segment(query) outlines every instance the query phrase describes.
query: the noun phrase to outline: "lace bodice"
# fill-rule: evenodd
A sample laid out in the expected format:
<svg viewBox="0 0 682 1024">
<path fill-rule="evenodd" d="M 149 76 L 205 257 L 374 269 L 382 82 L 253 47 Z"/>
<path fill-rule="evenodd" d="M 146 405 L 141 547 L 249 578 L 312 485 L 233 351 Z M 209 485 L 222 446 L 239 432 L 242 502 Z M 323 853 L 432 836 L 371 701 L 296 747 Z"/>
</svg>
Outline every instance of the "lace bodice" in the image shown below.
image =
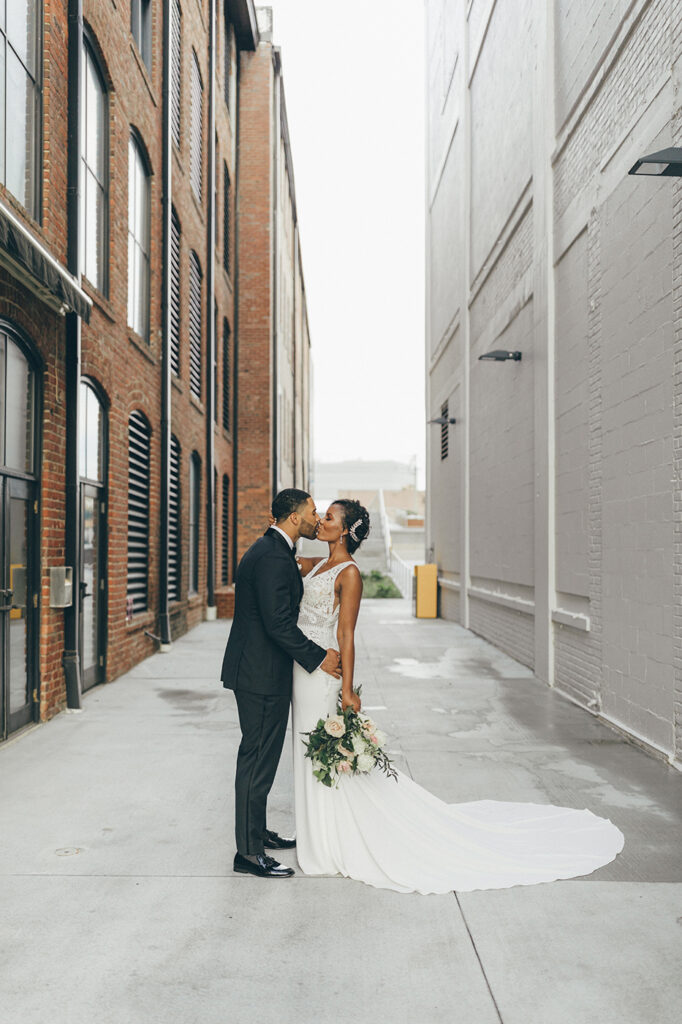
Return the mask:
<svg viewBox="0 0 682 1024">
<path fill-rule="evenodd" d="M 307 637 L 326 649 L 336 646 L 336 632 L 339 614 L 339 607 L 334 608 L 335 595 L 333 587 L 338 576 L 347 566 L 355 564 L 351 559 L 319 574 L 316 573 L 327 563 L 319 562 L 303 580 L 304 592 L 299 611 L 298 626 Z"/>
</svg>

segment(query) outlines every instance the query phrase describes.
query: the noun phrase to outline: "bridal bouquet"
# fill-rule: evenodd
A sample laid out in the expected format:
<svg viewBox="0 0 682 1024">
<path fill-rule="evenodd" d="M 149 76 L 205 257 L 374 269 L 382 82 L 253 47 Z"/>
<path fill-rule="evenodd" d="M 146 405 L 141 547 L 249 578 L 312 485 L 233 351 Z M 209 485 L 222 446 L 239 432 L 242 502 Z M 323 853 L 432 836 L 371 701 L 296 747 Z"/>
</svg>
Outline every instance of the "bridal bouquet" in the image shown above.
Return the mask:
<svg viewBox="0 0 682 1024">
<path fill-rule="evenodd" d="M 335 787 L 343 775 L 368 774 L 376 765 L 388 776 L 397 780 L 397 773 L 383 747 L 387 737 L 376 726 L 372 719 L 349 708 L 343 711 L 340 696 L 336 714 L 319 720 L 315 729 L 303 734 L 309 739 L 303 741 L 306 747 L 305 757 L 311 758 L 314 776 L 326 787 Z"/>
</svg>

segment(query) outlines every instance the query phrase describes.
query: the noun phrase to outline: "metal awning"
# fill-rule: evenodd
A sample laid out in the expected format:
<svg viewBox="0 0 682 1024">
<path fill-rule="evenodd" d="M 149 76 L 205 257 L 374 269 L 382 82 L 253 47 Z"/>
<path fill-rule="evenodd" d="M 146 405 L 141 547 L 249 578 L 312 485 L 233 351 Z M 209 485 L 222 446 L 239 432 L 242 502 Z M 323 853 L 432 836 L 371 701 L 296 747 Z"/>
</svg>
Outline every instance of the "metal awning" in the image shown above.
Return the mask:
<svg viewBox="0 0 682 1024">
<path fill-rule="evenodd" d="M 39 298 L 62 315 L 70 311 L 77 313 L 85 322 L 89 322 L 92 303 L 77 281 L 48 251 L 29 231 L 9 208 L 0 201 L 0 264 Z"/>
</svg>

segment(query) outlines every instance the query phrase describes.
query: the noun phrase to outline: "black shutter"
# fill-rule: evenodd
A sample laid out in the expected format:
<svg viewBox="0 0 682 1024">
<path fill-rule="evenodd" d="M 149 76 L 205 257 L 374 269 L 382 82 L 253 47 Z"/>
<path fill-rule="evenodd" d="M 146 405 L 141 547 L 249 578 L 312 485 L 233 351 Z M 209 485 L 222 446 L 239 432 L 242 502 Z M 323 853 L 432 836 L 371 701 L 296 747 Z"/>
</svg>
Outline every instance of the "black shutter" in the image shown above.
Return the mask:
<svg viewBox="0 0 682 1024">
<path fill-rule="evenodd" d="M 171 436 L 170 449 L 170 475 L 169 498 L 169 558 L 168 581 L 168 593 L 170 601 L 180 601 L 181 587 L 181 543 L 180 520 L 180 446 L 175 436 Z"/>
<path fill-rule="evenodd" d="M 172 7 L 171 24 L 171 127 L 173 140 L 178 148 L 180 147 L 181 111 L 181 40 L 182 33 L 181 26 L 181 14 L 178 0 L 174 0 Z"/>
<path fill-rule="evenodd" d="M 196 254 L 192 251 L 190 255 L 189 321 L 190 359 L 190 391 L 200 401 L 202 396 L 202 361 L 201 356 L 202 334 L 202 271 Z"/>
<path fill-rule="evenodd" d="M 227 164 L 224 162 L 223 173 L 224 180 L 223 199 L 223 263 L 225 271 L 230 275 L 231 269 L 230 244 L 231 242 L 230 234 L 231 218 L 231 190 L 230 179 Z"/>
<path fill-rule="evenodd" d="M 228 475 L 223 475 L 222 482 L 222 515 L 221 519 L 222 533 L 221 558 L 221 576 L 222 584 L 225 585 L 229 583 L 229 513 L 230 509 L 229 504 L 230 481 Z"/>
<path fill-rule="evenodd" d="M 201 462 L 197 453 L 193 451 L 190 460 L 189 528 L 189 593 L 198 593 L 199 585 L 199 534 L 201 490 Z"/>
<path fill-rule="evenodd" d="M 193 53 L 191 80 L 191 127 L 190 150 L 190 179 L 192 188 L 198 200 L 202 201 L 203 178 L 202 121 L 203 89 L 202 80 L 196 53 Z"/>
<path fill-rule="evenodd" d="M 171 348 L 170 355 L 172 371 L 178 376 L 180 375 L 180 223 L 173 207 L 171 219 L 171 265 L 170 269 L 171 279 L 170 310 L 170 344 Z"/>
<path fill-rule="evenodd" d="M 229 112 L 230 106 L 230 90 L 231 68 L 231 41 L 230 24 L 227 11 L 225 9 L 224 28 L 224 97 L 225 103 Z"/>
<path fill-rule="evenodd" d="M 132 600 L 132 612 L 136 613 L 146 610 L 148 605 L 149 502 L 150 482 L 150 428 L 144 416 L 140 412 L 136 411 L 131 414 L 129 421 L 128 536 L 127 569 L 127 597 Z"/>
<path fill-rule="evenodd" d="M 223 401 L 222 418 L 223 428 L 229 432 L 231 429 L 231 378 L 230 329 L 226 318 L 223 321 L 223 364 L 222 395 Z"/>
<path fill-rule="evenodd" d="M 444 421 L 441 425 L 441 460 L 447 458 L 449 450 L 449 402 L 447 401 L 441 406 L 441 415 L 444 419 Z"/>
</svg>

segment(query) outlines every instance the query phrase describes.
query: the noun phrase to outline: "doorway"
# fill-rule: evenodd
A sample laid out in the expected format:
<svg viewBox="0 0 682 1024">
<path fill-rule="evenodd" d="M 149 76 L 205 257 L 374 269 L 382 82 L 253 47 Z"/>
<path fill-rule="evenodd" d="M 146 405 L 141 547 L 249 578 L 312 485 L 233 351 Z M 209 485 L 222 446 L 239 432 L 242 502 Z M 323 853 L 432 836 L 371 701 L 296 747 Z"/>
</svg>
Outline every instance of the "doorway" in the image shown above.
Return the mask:
<svg viewBox="0 0 682 1024">
<path fill-rule="evenodd" d="M 31 722 L 38 708 L 37 655 L 37 595 L 36 578 L 38 543 L 36 536 L 38 487 L 34 476 L 35 454 L 35 374 L 25 347 L 8 327 L 0 324 L 0 740 Z"/>
<path fill-rule="evenodd" d="M 107 530 L 105 481 L 106 469 L 105 420 L 104 407 L 90 381 L 81 381 L 80 407 L 80 437 L 79 470 L 80 474 L 81 570 L 78 592 L 80 620 L 80 655 L 82 688 L 86 690 L 106 679 L 107 618 L 106 611 L 107 576 L 106 571 Z"/>
</svg>

